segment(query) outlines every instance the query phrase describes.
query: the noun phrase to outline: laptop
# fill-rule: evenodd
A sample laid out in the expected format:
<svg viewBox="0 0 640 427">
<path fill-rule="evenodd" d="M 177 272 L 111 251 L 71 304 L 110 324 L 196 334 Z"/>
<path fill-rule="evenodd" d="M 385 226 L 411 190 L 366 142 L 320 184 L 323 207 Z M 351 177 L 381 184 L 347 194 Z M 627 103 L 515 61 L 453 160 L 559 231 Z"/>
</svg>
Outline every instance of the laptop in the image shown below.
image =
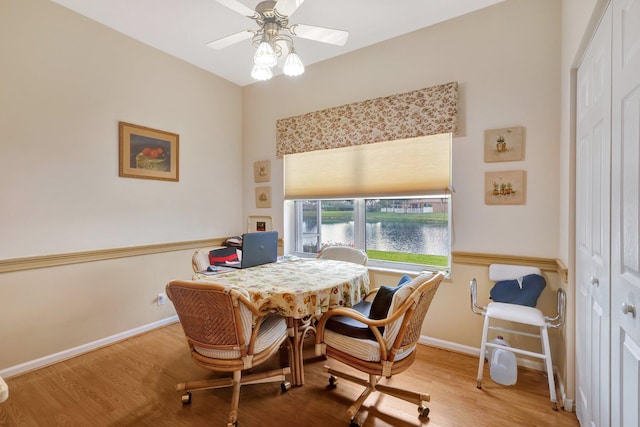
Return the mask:
<svg viewBox="0 0 640 427">
<path fill-rule="evenodd" d="M 269 231 L 267 232 L 262 232 L 246 233 L 242 235 L 242 255 L 239 263 L 229 263 L 225 264 L 226 267 L 237 268 L 248 268 L 269 263 L 276 262 L 277 258 L 278 238 L 278 231 Z"/>
</svg>

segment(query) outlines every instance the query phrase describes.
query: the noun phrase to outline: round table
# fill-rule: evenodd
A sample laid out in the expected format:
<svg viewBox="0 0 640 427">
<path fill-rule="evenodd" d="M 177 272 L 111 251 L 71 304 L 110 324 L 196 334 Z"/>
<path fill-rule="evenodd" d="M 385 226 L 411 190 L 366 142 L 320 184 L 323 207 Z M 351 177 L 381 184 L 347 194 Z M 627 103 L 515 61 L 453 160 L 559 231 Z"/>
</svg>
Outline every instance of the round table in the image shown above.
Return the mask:
<svg viewBox="0 0 640 427">
<path fill-rule="evenodd" d="M 313 329 L 313 324 L 308 321 L 334 307 L 350 307 L 362 300 L 368 293 L 370 284 L 367 266 L 341 261 L 311 258 L 288 257 L 277 262 L 245 269 L 234 269 L 220 266 L 218 273 L 213 275 L 197 273 L 193 276 L 194 280 L 205 281 L 240 287 L 248 291 L 251 300 L 259 309 L 273 311 L 287 318 L 292 349 L 291 371 L 293 385 L 302 385 L 304 381 L 302 348 L 305 335 Z"/>
</svg>

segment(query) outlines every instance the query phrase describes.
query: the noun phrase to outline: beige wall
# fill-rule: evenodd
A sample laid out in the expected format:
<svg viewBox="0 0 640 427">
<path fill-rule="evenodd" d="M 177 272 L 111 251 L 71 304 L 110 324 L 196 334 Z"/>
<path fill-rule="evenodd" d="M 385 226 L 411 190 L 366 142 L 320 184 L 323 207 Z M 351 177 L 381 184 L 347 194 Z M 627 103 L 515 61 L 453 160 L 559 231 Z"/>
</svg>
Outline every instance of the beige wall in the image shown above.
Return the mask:
<svg viewBox="0 0 640 427">
<path fill-rule="evenodd" d="M 242 176 L 237 166 L 241 160 L 242 115 L 241 92 L 237 86 L 45 0 L 6 0 L 1 3 L 0 18 L 2 70 L 0 108 L 2 156 L 6 160 L 0 170 L 2 186 L 2 216 L 12 221 L 0 221 L 0 236 L 12 245 L 0 245 L 0 259 L 195 239 L 237 233 L 242 223 L 237 206 L 242 201 L 237 194 Z M 120 120 L 180 134 L 180 181 L 176 183 L 118 177 L 118 124 Z M 220 205 L 233 206 L 229 209 L 217 209 Z"/>
<path fill-rule="evenodd" d="M 491 7 L 309 67 L 302 79 L 279 77 L 267 83 L 257 83 L 243 89 L 244 131 L 245 214 L 257 214 L 252 196 L 254 187 L 250 177 L 253 161 L 268 159 L 272 161 L 272 191 L 274 200 L 282 199 L 282 160 L 275 158 L 275 120 L 282 118 L 362 100 L 404 92 L 456 80 L 460 85 L 459 110 L 459 133 L 453 140 L 453 232 L 452 250 L 457 251 L 558 258 L 560 220 L 558 206 L 561 185 L 560 166 L 560 138 L 561 2 L 554 0 L 510 0 Z M 469 307 L 469 279 L 478 278 L 480 302 L 486 304 L 489 287 L 487 267 L 453 264 L 451 278 L 443 283 L 427 316 L 422 332 L 428 342 L 471 353 L 479 348 L 483 318 L 472 313 Z M 521 169 L 527 171 L 527 203 L 520 206 L 488 206 L 484 204 L 483 187 L 485 171 Z M 484 130 L 519 125 L 525 127 L 526 148 L 524 161 L 499 163 L 483 163 Z M 573 384 L 563 385 L 573 364 L 565 359 L 573 346 L 573 336 L 564 331 L 551 331 L 554 348 L 554 364 L 558 366 L 561 386 L 572 396 Z M 544 272 L 549 284 L 538 305 L 549 314 L 555 313 L 555 290 L 564 284 L 555 272 Z M 372 271 L 372 280 L 375 285 L 395 283 L 399 275 Z M 274 227 L 285 230 L 282 205 L 276 203 L 267 213 L 274 217 Z M 525 346 L 538 349 L 538 342 L 524 342 Z M 569 319 L 567 330 L 573 331 L 573 320 Z"/>
<path fill-rule="evenodd" d="M 309 67 L 302 80 L 280 77 L 269 82 L 252 85 L 243 89 L 245 157 L 245 213 L 257 213 L 252 196 L 254 185 L 249 178 L 253 161 L 268 159 L 272 162 L 272 189 L 274 201 L 282 199 L 282 160 L 275 158 L 275 123 L 277 119 L 361 100 L 413 90 L 456 80 L 460 85 L 460 133 L 453 140 L 453 184 L 456 191 L 453 197 L 453 250 L 556 258 L 558 245 L 559 139 L 560 3 L 555 0 L 534 1 L 512 0 Z M 452 279 L 439 290 L 423 329 L 425 335 L 475 349 L 480 343 L 481 318 L 470 313 L 468 284 L 471 277 L 486 278 L 486 268 L 453 265 Z M 514 206 L 486 206 L 483 195 L 484 171 L 522 169 L 527 171 L 527 204 Z M 524 162 L 483 163 L 484 130 L 518 125 L 526 127 L 526 153 Z M 282 205 L 276 202 L 270 211 L 277 229 L 284 229 Z M 488 288 L 482 287 L 480 295 L 488 295 Z M 550 300 L 555 296 L 549 291 L 544 296 Z M 560 285 L 551 282 L 550 290 Z"/>
<path fill-rule="evenodd" d="M 5 161 L 0 171 L 0 237 L 0 260 L 38 255 L 221 237 L 241 232 L 246 215 L 273 215 L 275 228 L 283 232 L 281 160 L 275 158 L 275 119 L 371 98 L 403 92 L 456 80 L 460 83 L 460 132 L 454 139 L 453 166 L 454 250 L 558 258 L 571 265 L 573 217 L 572 213 L 571 68 L 592 11 L 602 0 L 513 0 L 309 67 L 305 75 L 297 79 L 280 77 L 242 89 L 44 0 L 6 0 L 0 3 L 0 93 L 0 143 Z M 174 314 L 170 306 L 157 307 L 153 299 L 169 278 L 190 276 L 190 250 L 168 253 L 0 274 L 0 342 L 12 351 L 0 351 L 0 370 L 160 321 Z M 117 177 L 117 122 L 121 120 L 175 132 L 181 137 L 179 184 Z M 424 335 L 469 350 L 479 346 L 481 319 L 468 309 L 468 281 L 473 277 L 480 279 L 479 295 L 489 294 L 485 267 L 455 264 L 451 280 L 444 281 L 423 328 Z M 526 169 L 529 186 L 526 206 L 484 206 L 482 194 L 484 171 Z M 484 129 L 520 125 L 526 127 L 526 156 L 523 162 L 485 164 L 482 153 Z M 273 208 L 257 210 L 254 203 L 253 162 L 267 159 L 272 161 Z M 556 359 L 568 397 L 572 397 L 572 324 L 554 335 Z M 540 303 L 548 313 L 554 310 L 554 291 L 562 283 L 555 273 L 544 272 L 550 284 Z M 393 283 L 398 275 L 373 272 L 375 285 Z"/>
<path fill-rule="evenodd" d="M 242 175 L 240 171 L 242 151 L 242 99 L 239 87 L 131 39 L 46 0 L 3 0 L 0 4 L 0 156 L 0 260 L 83 251 L 205 239 L 235 235 L 247 225 L 242 219 Z M 174 315 L 171 304 L 156 307 L 154 299 L 170 278 L 191 278 L 191 250 L 178 252 L 0 274 L 0 370 L 149 324 Z M 118 124 L 120 120 L 180 134 L 180 182 L 118 178 Z"/>
<path fill-rule="evenodd" d="M 275 158 L 275 123 L 277 119 L 357 101 L 409 91 L 456 80 L 460 85 L 460 133 L 453 140 L 453 182 L 456 192 L 453 196 L 454 251 L 463 251 L 536 256 L 554 258 L 557 254 L 558 217 L 556 208 L 558 199 L 559 136 L 560 4 L 557 0 L 532 1 L 526 0 L 510 0 L 438 25 L 421 30 L 311 66 L 301 79 L 278 77 L 268 82 L 251 85 L 243 89 L 244 131 L 245 214 L 266 213 L 273 215 L 276 228 L 283 229 L 283 206 L 277 202 L 269 211 L 255 209 L 251 168 L 253 161 L 267 159 L 272 161 L 272 188 L 274 201 L 282 198 L 282 161 Z M 485 171 L 507 170 L 520 169 L 527 171 L 527 204 L 519 206 L 488 206 L 484 204 L 483 186 Z M 483 163 L 484 130 L 518 125 L 526 127 L 526 152 L 524 162 Z"/>
</svg>

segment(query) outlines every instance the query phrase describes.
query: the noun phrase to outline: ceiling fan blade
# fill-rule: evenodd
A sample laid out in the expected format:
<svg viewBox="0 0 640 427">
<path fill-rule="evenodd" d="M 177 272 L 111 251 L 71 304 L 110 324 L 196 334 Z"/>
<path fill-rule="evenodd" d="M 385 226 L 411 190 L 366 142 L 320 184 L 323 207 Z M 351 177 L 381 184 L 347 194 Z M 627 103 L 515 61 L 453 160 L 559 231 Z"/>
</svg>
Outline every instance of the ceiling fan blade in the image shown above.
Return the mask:
<svg viewBox="0 0 640 427">
<path fill-rule="evenodd" d="M 279 0 L 274 7 L 280 14 L 285 15 L 289 17 L 293 14 L 304 1 L 305 0 Z"/>
<path fill-rule="evenodd" d="M 216 49 L 222 49 L 239 42 L 243 41 L 252 37 L 253 33 L 247 30 L 227 36 L 221 38 L 207 43 L 206 45 L 211 48 Z"/>
<path fill-rule="evenodd" d="M 215 0 L 219 3 L 234 11 L 239 13 L 245 16 L 250 17 L 256 15 L 256 12 L 248 7 L 241 3 L 236 0 Z"/>
<path fill-rule="evenodd" d="M 307 39 L 335 45 L 339 46 L 343 46 L 347 41 L 349 34 L 347 31 L 333 29 L 301 24 L 297 24 L 294 29 L 294 34 L 299 37 Z"/>
</svg>

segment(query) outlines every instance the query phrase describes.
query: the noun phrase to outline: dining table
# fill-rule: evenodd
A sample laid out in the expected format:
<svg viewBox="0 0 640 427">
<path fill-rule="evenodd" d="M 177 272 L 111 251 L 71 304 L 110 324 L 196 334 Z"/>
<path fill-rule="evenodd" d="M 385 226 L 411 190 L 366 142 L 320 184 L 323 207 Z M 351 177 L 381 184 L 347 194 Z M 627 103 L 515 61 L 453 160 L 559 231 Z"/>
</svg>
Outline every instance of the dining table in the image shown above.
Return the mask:
<svg viewBox="0 0 640 427">
<path fill-rule="evenodd" d="M 291 364 L 292 385 L 299 386 L 304 385 L 303 353 L 304 339 L 309 334 L 315 332 L 315 319 L 330 309 L 336 307 L 350 307 L 358 303 L 369 293 L 370 281 L 367 267 L 356 263 L 333 260 L 292 256 L 279 257 L 277 262 L 269 263 L 254 267 L 242 269 L 219 267 L 217 272 L 200 272 L 194 274 L 193 280 L 236 286 L 245 289 L 258 309 L 277 313 L 286 318 L 291 349 Z"/>
</svg>

